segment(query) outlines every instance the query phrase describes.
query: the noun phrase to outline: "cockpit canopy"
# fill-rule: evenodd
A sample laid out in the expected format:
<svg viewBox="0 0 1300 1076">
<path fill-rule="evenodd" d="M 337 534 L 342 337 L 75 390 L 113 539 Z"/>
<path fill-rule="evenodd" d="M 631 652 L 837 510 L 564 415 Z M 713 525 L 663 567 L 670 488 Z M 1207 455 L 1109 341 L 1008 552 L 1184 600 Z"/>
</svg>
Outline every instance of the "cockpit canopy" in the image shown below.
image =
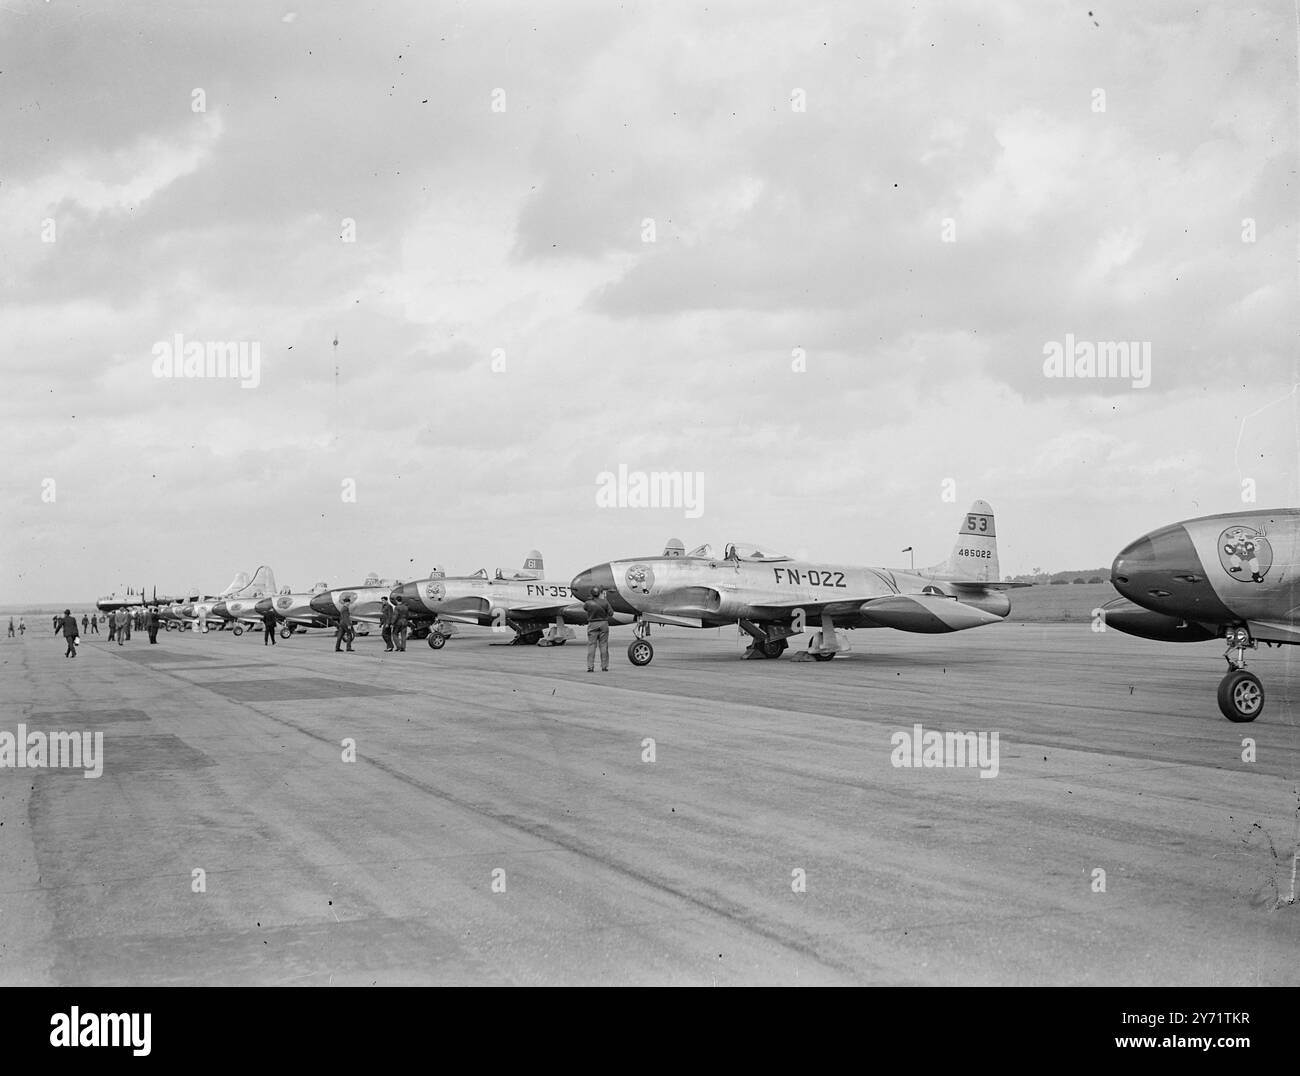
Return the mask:
<svg viewBox="0 0 1300 1076">
<path fill-rule="evenodd" d="M 689 557 L 711 559 L 713 554 L 710 545 L 706 544 L 694 548 L 686 555 Z"/>
<path fill-rule="evenodd" d="M 770 544 L 749 542 L 733 541 L 725 544 L 723 560 L 740 561 L 758 561 L 762 562 L 779 561 L 786 561 L 791 559 L 788 555 L 776 552 Z"/>
</svg>

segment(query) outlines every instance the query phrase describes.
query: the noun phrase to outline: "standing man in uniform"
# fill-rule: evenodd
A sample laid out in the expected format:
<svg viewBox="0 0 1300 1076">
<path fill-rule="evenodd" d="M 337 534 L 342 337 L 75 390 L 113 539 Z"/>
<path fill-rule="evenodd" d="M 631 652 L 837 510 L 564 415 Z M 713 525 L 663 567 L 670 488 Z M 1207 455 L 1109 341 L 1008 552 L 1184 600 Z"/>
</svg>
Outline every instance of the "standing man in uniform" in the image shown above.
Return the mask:
<svg viewBox="0 0 1300 1076">
<path fill-rule="evenodd" d="M 385 644 L 385 652 L 392 652 L 394 649 L 392 636 L 395 617 L 395 610 L 388 597 L 384 595 L 381 599 L 381 619 L 382 637 Z"/>
<path fill-rule="evenodd" d="M 24 618 L 20 616 L 19 620 L 18 629 L 20 638 L 25 635 L 26 627 L 24 620 Z"/>
<path fill-rule="evenodd" d="M 87 615 L 83 614 L 81 622 L 82 633 L 88 632 L 89 624 L 89 619 Z"/>
<path fill-rule="evenodd" d="M 584 603 L 583 607 L 588 619 L 587 672 L 594 672 L 594 664 L 597 647 L 599 646 L 602 670 L 608 672 L 609 658 L 608 644 L 609 638 L 609 621 L 613 612 L 608 602 L 603 596 L 603 587 L 597 586 L 592 589 L 592 597 Z"/>
<path fill-rule="evenodd" d="M 405 652 L 408 626 L 408 618 L 409 614 L 404 599 L 398 598 L 395 603 L 394 622 L 396 651 Z"/>
<path fill-rule="evenodd" d="M 278 622 L 277 616 L 272 608 L 268 608 L 262 615 L 262 620 L 264 627 L 264 647 L 269 642 L 270 645 L 276 645 L 276 630 Z"/>
<path fill-rule="evenodd" d="M 114 641 L 116 633 L 116 621 L 114 612 L 108 612 L 106 616 L 108 628 L 108 642 Z"/>
<path fill-rule="evenodd" d="M 12 615 L 9 620 L 8 633 L 8 637 L 15 637 L 15 626 L 14 621 Z"/>
<path fill-rule="evenodd" d="M 125 608 L 119 608 L 113 615 L 115 626 L 116 640 L 119 647 L 123 645 L 125 639 L 129 637 L 127 631 L 127 627 L 129 618 Z"/>
<path fill-rule="evenodd" d="M 336 635 L 336 652 L 340 652 L 340 644 L 346 641 L 346 650 L 352 653 L 352 621 L 350 600 L 345 598 L 342 602 L 340 609 L 340 615 Z"/>
<path fill-rule="evenodd" d="M 156 645 L 159 626 L 159 621 L 156 608 L 150 607 L 146 614 L 145 623 L 151 645 Z"/>
<path fill-rule="evenodd" d="M 99 634 L 98 623 L 99 618 L 98 615 L 92 614 L 90 617 L 90 621 L 89 630 L 91 634 Z"/>
<path fill-rule="evenodd" d="M 61 621 L 61 629 L 66 641 L 67 649 L 64 656 L 74 658 L 77 656 L 76 647 L 79 634 L 76 618 L 71 613 L 66 608 Z"/>
</svg>

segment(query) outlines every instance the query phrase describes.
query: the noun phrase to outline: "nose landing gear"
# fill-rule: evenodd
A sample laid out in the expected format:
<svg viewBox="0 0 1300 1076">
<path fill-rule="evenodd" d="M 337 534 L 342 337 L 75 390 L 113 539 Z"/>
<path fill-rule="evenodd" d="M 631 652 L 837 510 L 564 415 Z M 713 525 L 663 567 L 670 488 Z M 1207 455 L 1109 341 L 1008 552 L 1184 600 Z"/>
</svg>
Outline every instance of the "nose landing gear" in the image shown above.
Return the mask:
<svg viewBox="0 0 1300 1076">
<path fill-rule="evenodd" d="M 1229 627 L 1225 633 L 1228 646 L 1224 656 L 1230 669 L 1219 684 L 1217 696 L 1220 710 L 1227 719 L 1235 723 L 1253 722 L 1263 710 L 1265 699 L 1264 689 L 1259 678 L 1245 669 L 1244 650 L 1255 648 L 1257 644 L 1245 626 Z"/>
</svg>

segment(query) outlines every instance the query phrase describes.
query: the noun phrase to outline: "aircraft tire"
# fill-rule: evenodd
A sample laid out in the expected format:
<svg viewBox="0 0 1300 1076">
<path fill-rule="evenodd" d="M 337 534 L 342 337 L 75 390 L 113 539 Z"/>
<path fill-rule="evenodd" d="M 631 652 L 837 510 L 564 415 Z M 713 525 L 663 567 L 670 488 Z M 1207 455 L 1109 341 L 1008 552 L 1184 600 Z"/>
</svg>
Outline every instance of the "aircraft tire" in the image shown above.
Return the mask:
<svg viewBox="0 0 1300 1076">
<path fill-rule="evenodd" d="M 1221 711 L 1228 720 L 1238 724 L 1254 721 L 1264 709 L 1265 696 L 1261 681 L 1253 674 L 1244 670 L 1235 670 L 1228 673 L 1221 681 L 1218 688 L 1218 703 Z"/>
<path fill-rule="evenodd" d="M 436 631 L 431 631 L 427 639 L 429 647 L 436 650 L 441 649 L 445 646 L 447 637 L 440 632 Z"/>
<path fill-rule="evenodd" d="M 829 661 L 836 656 L 836 652 L 831 652 L 827 653 L 813 653 L 813 658 L 820 662 L 824 662 Z"/>
<path fill-rule="evenodd" d="M 648 639 L 636 639 L 628 646 L 628 659 L 634 666 L 643 667 L 651 663 L 654 655 L 654 648 Z"/>
<path fill-rule="evenodd" d="M 242 626 L 237 625 L 232 629 L 235 636 L 240 636 L 245 632 Z"/>
<path fill-rule="evenodd" d="M 293 629 L 291 626 L 287 626 L 280 629 L 280 637 L 283 639 L 289 639 L 293 633 Z"/>
</svg>

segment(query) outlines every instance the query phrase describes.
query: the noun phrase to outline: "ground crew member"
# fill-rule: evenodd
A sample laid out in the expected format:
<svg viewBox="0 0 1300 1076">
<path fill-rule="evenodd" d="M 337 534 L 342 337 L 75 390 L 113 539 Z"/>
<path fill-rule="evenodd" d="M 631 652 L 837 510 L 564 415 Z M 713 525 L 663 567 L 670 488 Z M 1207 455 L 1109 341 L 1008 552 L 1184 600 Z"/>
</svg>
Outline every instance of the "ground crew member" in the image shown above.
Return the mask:
<svg viewBox="0 0 1300 1076">
<path fill-rule="evenodd" d="M 97 634 L 99 633 L 98 624 L 99 617 L 96 615 L 91 615 L 89 627 L 90 633 Z"/>
<path fill-rule="evenodd" d="M 272 609 L 267 609 L 262 615 L 262 620 L 264 627 L 264 647 L 269 642 L 270 645 L 276 645 L 276 631 L 278 619 L 275 613 Z"/>
<path fill-rule="evenodd" d="M 156 609 L 151 607 L 148 611 L 145 618 L 145 623 L 151 645 L 156 644 L 159 627 L 159 621 Z"/>
<path fill-rule="evenodd" d="M 351 604 L 346 598 L 341 605 L 339 621 L 336 634 L 336 652 L 340 652 L 340 644 L 346 641 L 346 648 L 348 652 L 352 652 L 352 627 Z"/>
<path fill-rule="evenodd" d="M 382 596 L 381 601 L 381 621 L 382 635 L 385 645 L 385 652 L 390 652 L 394 650 L 392 634 L 395 617 L 395 611 L 387 596 Z"/>
<path fill-rule="evenodd" d="M 18 630 L 21 638 L 25 633 L 26 628 L 24 620 L 21 616 L 19 619 Z"/>
<path fill-rule="evenodd" d="M 9 622 L 8 631 L 8 637 L 15 637 L 15 624 L 13 619 L 11 615 Z"/>
<path fill-rule="evenodd" d="M 116 627 L 115 614 L 110 611 L 106 616 L 108 628 L 108 641 L 114 641 L 116 633 Z"/>
<path fill-rule="evenodd" d="M 593 588 L 591 600 L 585 601 L 583 607 L 588 619 L 587 672 L 594 672 L 594 664 L 597 647 L 599 646 L 602 670 L 607 672 L 609 663 L 609 620 L 613 614 L 612 608 L 603 596 L 603 588 L 598 586 Z"/>
<path fill-rule="evenodd" d="M 64 614 L 60 621 L 61 629 L 66 641 L 67 649 L 64 657 L 76 658 L 76 647 L 79 634 L 76 618 L 66 608 Z"/>
<path fill-rule="evenodd" d="M 88 631 L 89 623 L 89 619 L 87 615 L 83 614 L 81 624 L 82 632 L 84 633 Z"/>
<path fill-rule="evenodd" d="M 125 639 L 129 638 L 128 628 L 129 620 L 128 614 L 124 608 L 120 608 L 113 614 L 116 631 L 116 640 L 119 646 L 123 645 Z"/>
<path fill-rule="evenodd" d="M 408 626 L 408 618 L 409 614 L 404 599 L 398 598 L 395 603 L 394 620 L 394 630 L 396 650 L 400 652 L 405 652 Z"/>
</svg>

